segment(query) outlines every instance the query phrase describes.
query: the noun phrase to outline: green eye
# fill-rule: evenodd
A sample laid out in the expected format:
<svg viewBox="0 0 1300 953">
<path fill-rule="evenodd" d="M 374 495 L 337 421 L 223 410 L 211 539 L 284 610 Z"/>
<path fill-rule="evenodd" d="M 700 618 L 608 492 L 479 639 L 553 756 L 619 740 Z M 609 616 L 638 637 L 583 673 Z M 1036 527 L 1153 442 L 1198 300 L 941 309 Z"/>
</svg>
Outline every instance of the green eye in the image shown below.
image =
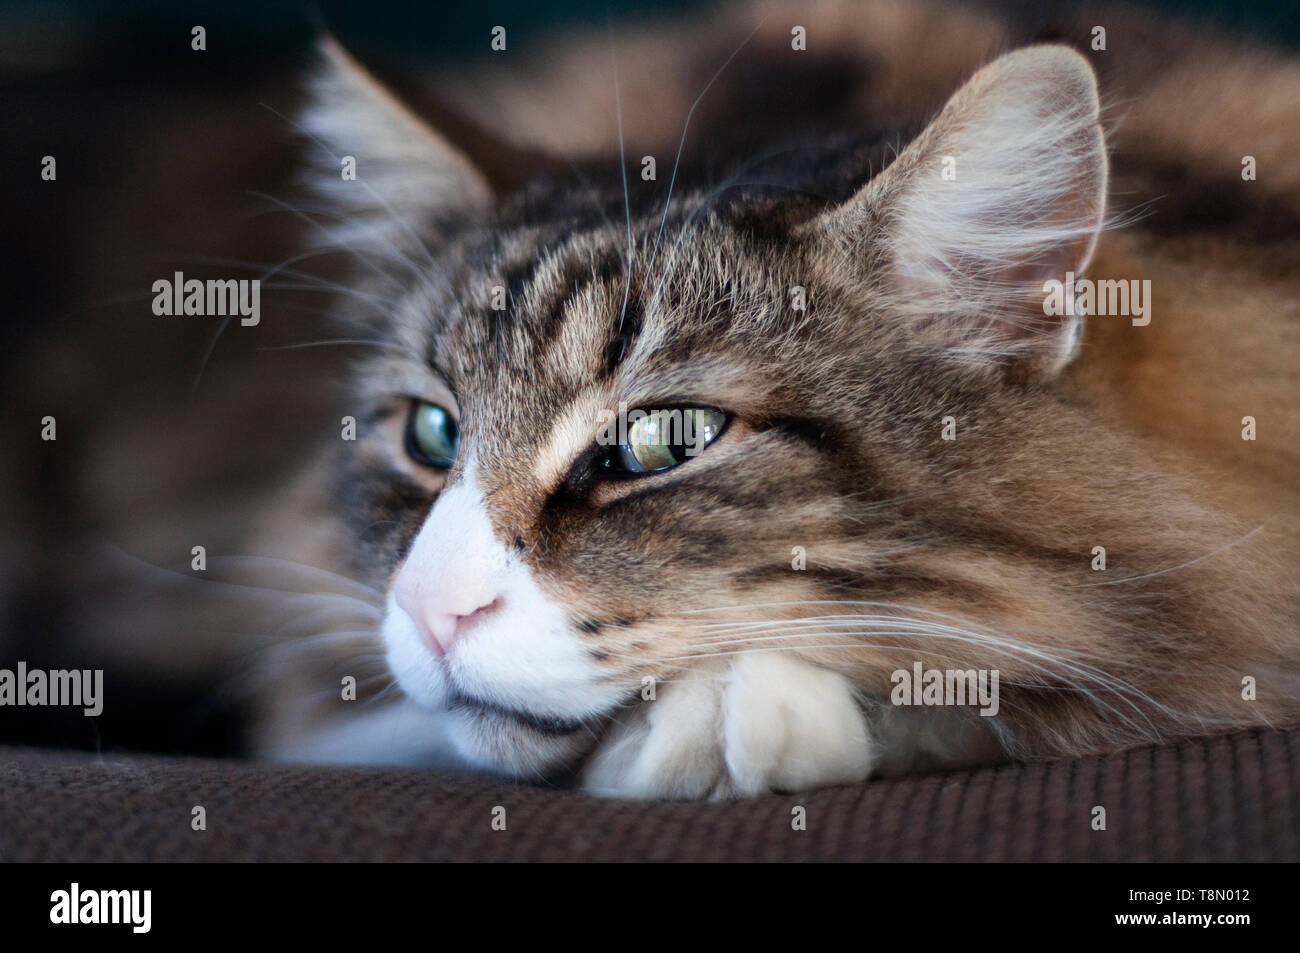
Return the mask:
<svg viewBox="0 0 1300 953">
<path fill-rule="evenodd" d="M 688 407 L 648 411 L 640 410 L 629 412 L 623 437 L 604 463 L 608 470 L 625 474 L 638 475 L 663 471 L 677 466 L 699 453 L 720 435 L 727 421 L 726 414 L 714 408 Z"/>
<path fill-rule="evenodd" d="M 407 452 L 413 460 L 423 465 L 444 469 L 451 467 L 455 457 L 458 439 L 458 427 L 450 412 L 439 406 L 428 402 L 418 401 L 413 404 L 407 424 L 405 438 Z"/>
</svg>

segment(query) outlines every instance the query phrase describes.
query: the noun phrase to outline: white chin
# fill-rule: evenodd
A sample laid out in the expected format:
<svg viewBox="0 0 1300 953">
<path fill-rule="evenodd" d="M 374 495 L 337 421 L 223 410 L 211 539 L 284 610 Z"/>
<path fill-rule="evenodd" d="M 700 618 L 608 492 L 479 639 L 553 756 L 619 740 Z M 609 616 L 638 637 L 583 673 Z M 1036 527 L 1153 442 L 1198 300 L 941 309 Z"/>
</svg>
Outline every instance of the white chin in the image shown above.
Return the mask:
<svg viewBox="0 0 1300 953">
<path fill-rule="evenodd" d="M 457 753 L 478 770 L 528 780 L 537 780 L 554 775 L 574 765 L 595 742 L 594 736 L 584 729 L 570 734 L 550 734 L 541 732 L 508 716 L 489 711 L 471 710 L 454 710 L 451 714 L 448 733 Z"/>
</svg>

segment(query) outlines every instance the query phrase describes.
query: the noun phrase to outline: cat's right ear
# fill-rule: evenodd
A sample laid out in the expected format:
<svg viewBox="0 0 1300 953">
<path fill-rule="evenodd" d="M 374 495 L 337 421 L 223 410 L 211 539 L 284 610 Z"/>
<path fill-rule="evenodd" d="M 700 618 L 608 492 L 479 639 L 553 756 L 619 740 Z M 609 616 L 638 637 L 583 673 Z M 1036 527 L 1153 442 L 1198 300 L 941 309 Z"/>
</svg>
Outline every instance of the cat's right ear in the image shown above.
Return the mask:
<svg viewBox="0 0 1300 953">
<path fill-rule="evenodd" d="M 953 96 L 932 123 L 885 169 L 849 200 L 812 225 L 848 274 L 859 277 L 863 300 L 895 318 L 916 344 L 968 364 L 1005 364 L 1027 358 L 1048 374 L 1058 372 L 1075 355 L 1081 330 L 1079 317 L 1048 316 L 1044 286 L 1082 272 L 1089 262 L 1105 217 L 1108 170 L 1095 75 L 1084 57 L 1063 45 L 1033 46 L 1004 55 L 979 71 Z"/>
<path fill-rule="evenodd" d="M 442 220 L 481 215 L 493 202 L 491 185 L 469 159 L 408 108 L 349 55 L 333 38 L 326 35 L 319 42 L 320 63 L 310 78 L 310 100 L 299 119 L 308 137 L 309 187 L 326 201 L 326 210 L 338 225 L 328 228 L 332 240 L 347 247 L 402 248 L 419 240 L 415 237 Z"/>
</svg>

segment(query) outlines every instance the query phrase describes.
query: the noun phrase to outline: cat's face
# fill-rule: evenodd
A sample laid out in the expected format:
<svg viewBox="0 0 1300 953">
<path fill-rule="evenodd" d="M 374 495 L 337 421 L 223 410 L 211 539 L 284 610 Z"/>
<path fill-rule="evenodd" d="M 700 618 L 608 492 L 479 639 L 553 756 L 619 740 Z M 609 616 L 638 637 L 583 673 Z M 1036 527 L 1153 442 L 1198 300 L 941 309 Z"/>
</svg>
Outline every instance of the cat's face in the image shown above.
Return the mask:
<svg viewBox="0 0 1300 953">
<path fill-rule="evenodd" d="M 843 676 L 865 696 L 888 695 L 891 673 L 919 658 L 1031 673 L 1034 663 L 996 650 L 971 658 L 972 631 L 947 621 L 960 617 L 1002 634 L 1046 619 L 1088 631 L 1089 603 L 1070 593 L 1078 574 L 1062 555 L 1088 543 L 1052 504 L 1076 489 L 1069 448 L 1028 478 L 1026 456 L 1060 427 L 1084 428 L 1042 386 L 1073 354 L 1078 328 L 1033 316 L 1042 279 L 1085 264 L 1104 209 L 1105 164 L 1091 74 L 1074 53 L 1042 47 L 1001 60 L 978 75 L 895 163 L 842 204 L 682 192 L 670 205 L 605 222 L 606 197 L 572 199 L 561 214 L 537 215 L 529 195 L 498 203 L 466 161 L 394 105 L 335 51 L 311 126 L 341 153 L 371 152 L 390 180 L 350 188 L 350 245 L 362 261 L 357 284 L 384 306 L 374 357 L 358 368 L 359 442 L 346 450 L 345 482 L 360 545 L 358 563 L 389 592 L 382 633 L 393 674 L 420 705 L 453 708 L 457 744 L 475 763 L 528 776 L 567 767 L 604 742 L 608 727 L 691 674 L 723 678 L 737 653 L 785 652 Z M 945 174 L 947 156 L 957 156 L 955 179 Z"/>
<path fill-rule="evenodd" d="M 640 702 L 646 677 L 668 686 L 694 655 L 715 655 L 713 629 L 762 605 L 758 618 L 807 615 L 784 605 L 836 598 L 890 567 L 908 532 L 896 522 L 864 519 L 892 489 L 876 472 L 885 408 L 870 393 L 898 363 L 889 334 L 869 331 L 874 317 L 856 304 L 850 291 L 824 282 L 809 309 L 790 311 L 790 290 L 817 270 L 796 238 L 747 236 L 727 215 L 700 215 L 691 231 L 667 230 L 656 268 L 638 273 L 627 296 L 625 234 L 607 226 L 544 238 L 498 217 L 483 226 L 458 230 L 439 262 L 446 281 L 424 282 L 401 301 L 403 356 L 389 350 L 360 369 L 360 381 L 376 392 L 378 420 L 366 435 L 364 522 L 391 592 L 383 633 L 394 673 L 405 690 L 422 704 L 454 706 L 463 746 L 479 759 L 523 772 L 545 769 L 592 744 L 602 720 Z M 633 221 L 636 260 L 652 258 L 657 220 Z M 492 287 L 510 287 L 506 308 L 495 310 Z M 685 199 L 678 214 L 690 218 L 697 200 Z"/>
</svg>

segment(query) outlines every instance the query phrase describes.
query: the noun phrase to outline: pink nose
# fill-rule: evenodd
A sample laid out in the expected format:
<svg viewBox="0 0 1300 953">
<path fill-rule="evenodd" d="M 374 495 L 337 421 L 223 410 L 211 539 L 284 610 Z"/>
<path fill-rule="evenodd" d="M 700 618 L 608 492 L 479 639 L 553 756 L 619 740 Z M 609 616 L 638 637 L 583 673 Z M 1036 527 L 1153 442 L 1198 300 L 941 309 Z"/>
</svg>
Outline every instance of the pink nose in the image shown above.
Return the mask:
<svg viewBox="0 0 1300 953">
<path fill-rule="evenodd" d="M 416 589 L 399 585 L 394 592 L 398 604 L 415 623 L 423 640 L 430 650 L 441 657 L 447 655 L 453 647 L 475 623 L 498 607 L 500 600 L 496 598 L 478 599 L 444 600 L 432 598 Z"/>
</svg>

